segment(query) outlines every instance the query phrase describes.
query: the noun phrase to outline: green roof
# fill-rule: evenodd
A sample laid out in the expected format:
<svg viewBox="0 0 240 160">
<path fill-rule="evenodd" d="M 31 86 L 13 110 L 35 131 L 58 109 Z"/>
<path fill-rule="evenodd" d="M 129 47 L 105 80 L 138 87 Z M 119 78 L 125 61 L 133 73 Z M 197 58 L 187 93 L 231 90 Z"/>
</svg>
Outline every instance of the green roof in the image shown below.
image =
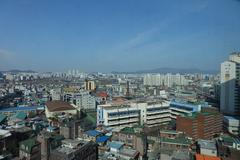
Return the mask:
<svg viewBox="0 0 240 160">
<path fill-rule="evenodd" d="M 160 130 L 160 133 L 164 133 L 177 134 L 178 132 L 174 130 Z"/>
<path fill-rule="evenodd" d="M 0 115 L 0 123 L 2 123 L 7 117 L 5 115 L 1 114 Z"/>
<path fill-rule="evenodd" d="M 22 112 L 19 112 L 15 115 L 15 119 L 16 118 L 23 120 L 27 117 L 26 113 Z"/>
<path fill-rule="evenodd" d="M 129 134 L 135 134 L 134 128 L 132 127 L 127 127 L 123 128 L 120 132 L 122 133 Z"/>
<path fill-rule="evenodd" d="M 36 142 L 36 139 L 31 138 L 33 139 L 28 139 L 24 141 L 20 142 L 20 149 L 28 153 L 31 153 L 33 147 L 40 144 L 37 140 Z"/>
<path fill-rule="evenodd" d="M 168 138 L 160 138 L 160 141 L 163 143 L 169 143 L 181 145 L 190 145 L 191 143 L 189 140 L 183 137 L 179 137 L 179 138 L 172 139 Z"/>
</svg>

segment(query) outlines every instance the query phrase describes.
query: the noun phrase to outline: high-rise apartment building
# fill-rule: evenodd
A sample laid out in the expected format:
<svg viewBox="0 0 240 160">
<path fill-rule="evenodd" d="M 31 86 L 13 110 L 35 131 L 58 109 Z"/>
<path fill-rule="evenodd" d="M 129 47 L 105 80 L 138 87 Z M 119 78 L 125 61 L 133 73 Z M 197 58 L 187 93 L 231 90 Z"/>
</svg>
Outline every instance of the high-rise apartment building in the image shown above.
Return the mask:
<svg viewBox="0 0 240 160">
<path fill-rule="evenodd" d="M 144 81 L 144 85 L 149 86 L 163 86 L 172 87 L 174 85 L 183 86 L 188 84 L 188 80 L 186 79 L 184 75 L 177 74 L 173 75 L 175 74 L 171 74 L 167 73 L 169 74 L 149 74 L 145 75 L 143 81 Z"/>
<path fill-rule="evenodd" d="M 232 115 L 240 115 L 240 53 L 233 53 L 229 55 L 229 60 L 226 61 L 221 64 L 221 89 L 220 108 L 221 112 Z"/>
</svg>

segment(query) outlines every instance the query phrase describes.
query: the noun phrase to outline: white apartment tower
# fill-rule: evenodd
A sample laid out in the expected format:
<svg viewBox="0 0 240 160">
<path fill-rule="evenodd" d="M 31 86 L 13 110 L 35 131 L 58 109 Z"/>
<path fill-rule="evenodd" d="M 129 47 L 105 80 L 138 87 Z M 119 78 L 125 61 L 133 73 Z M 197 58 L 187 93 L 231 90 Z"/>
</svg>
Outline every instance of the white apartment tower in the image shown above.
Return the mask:
<svg viewBox="0 0 240 160">
<path fill-rule="evenodd" d="M 229 55 L 229 60 L 226 61 L 221 64 L 221 89 L 220 108 L 221 112 L 232 115 L 240 115 L 240 53 L 233 53 Z"/>
</svg>

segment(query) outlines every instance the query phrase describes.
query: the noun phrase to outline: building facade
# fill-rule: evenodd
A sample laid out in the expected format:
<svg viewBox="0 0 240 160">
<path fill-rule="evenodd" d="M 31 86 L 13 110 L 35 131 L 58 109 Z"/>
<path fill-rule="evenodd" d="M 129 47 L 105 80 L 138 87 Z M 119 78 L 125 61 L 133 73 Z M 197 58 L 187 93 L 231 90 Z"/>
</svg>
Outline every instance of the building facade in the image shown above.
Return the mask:
<svg viewBox="0 0 240 160">
<path fill-rule="evenodd" d="M 210 112 L 200 112 L 198 113 L 194 113 L 184 116 L 177 116 L 176 127 L 177 131 L 181 131 L 183 132 L 190 137 L 197 139 L 201 138 L 202 139 L 210 139 L 214 137 L 214 135 L 219 134 L 222 132 L 223 124 L 222 125 L 223 118 L 222 114 L 218 113 Z"/>
<path fill-rule="evenodd" d="M 221 66 L 221 91 L 220 106 L 221 112 L 231 115 L 240 115 L 240 53 L 232 53 L 229 58 L 229 60 L 222 63 Z"/>
</svg>

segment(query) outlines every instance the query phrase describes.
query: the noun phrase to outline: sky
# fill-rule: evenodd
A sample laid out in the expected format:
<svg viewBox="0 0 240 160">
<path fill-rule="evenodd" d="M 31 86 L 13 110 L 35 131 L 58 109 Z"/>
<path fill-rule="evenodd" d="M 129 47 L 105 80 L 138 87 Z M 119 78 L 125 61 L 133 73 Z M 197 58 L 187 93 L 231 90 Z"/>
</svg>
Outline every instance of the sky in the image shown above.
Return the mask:
<svg viewBox="0 0 240 160">
<path fill-rule="evenodd" d="M 171 68 L 196 68 L 204 70 L 219 70 L 221 61 L 227 60 L 229 53 L 236 51 L 240 51 L 240 0 L 94 0 L 38 0 L 0 0 L 0 70 L 20 69 L 27 70 L 33 70 L 42 72 L 49 71 L 59 72 L 66 71 L 70 69 L 77 69 L 83 72 L 89 72 L 134 71 L 166 67 Z"/>
</svg>

